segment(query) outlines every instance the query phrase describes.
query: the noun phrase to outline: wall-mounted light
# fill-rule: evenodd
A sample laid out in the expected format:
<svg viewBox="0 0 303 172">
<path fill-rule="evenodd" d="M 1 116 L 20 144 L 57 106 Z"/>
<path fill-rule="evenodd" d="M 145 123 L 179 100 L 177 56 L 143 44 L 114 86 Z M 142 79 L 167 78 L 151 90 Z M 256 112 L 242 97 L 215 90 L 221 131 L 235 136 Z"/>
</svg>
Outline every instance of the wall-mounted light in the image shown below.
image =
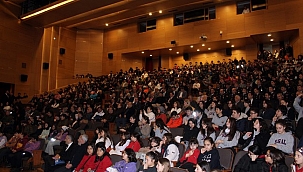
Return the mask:
<svg viewBox="0 0 303 172">
<path fill-rule="evenodd" d="M 152 12 L 151 13 L 150 11 L 149 16 L 152 16 Z"/>
<path fill-rule="evenodd" d="M 219 34 L 220 33 L 221 36 L 223 33 L 224 32 L 220 30 Z"/>
</svg>

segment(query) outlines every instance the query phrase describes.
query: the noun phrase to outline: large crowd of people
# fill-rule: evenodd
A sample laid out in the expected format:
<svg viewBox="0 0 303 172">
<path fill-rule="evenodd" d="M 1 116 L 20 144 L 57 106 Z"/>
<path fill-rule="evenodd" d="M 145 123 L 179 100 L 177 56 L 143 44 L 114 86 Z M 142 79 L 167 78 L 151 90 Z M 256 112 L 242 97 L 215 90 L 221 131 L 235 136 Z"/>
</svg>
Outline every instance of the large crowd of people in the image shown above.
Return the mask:
<svg viewBox="0 0 303 172">
<path fill-rule="evenodd" d="M 302 99 L 303 95 L 303 59 L 301 55 L 296 58 L 292 58 L 289 53 L 284 56 L 264 52 L 256 61 L 247 61 L 243 59 L 224 60 L 216 62 L 177 64 L 171 69 L 160 68 L 159 70 L 147 71 L 137 68 L 119 72 L 97 77 L 90 76 L 87 82 L 70 85 L 55 92 L 46 92 L 40 95 L 35 95 L 28 104 L 22 104 L 19 96 L 15 97 L 7 91 L 1 98 L 0 137 L 0 160 L 2 164 L 10 166 L 13 171 L 19 171 L 22 167 L 22 158 L 31 157 L 34 150 L 43 148 L 44 171 L 96 171 L 101 172 L 105 171 L 134 172 L 138 170 L 149 172 L 166 172 L 173 166 L 186 169 L 190 172 L 201 171 L 219 170 L 224 168 L 220 162 L 219 149 L 232 149 L 235 153 L 240 150 L 247 151 L 247 155 L 242 157 L 235 167 L 235 171 L 256 171 L 273 172 L 277 171 L 286 172 L 290 168 L 294 168 L 298 172 L 303 171 L 303 117 Z M 119 142 L 114 144 L 113 138 L 109 133 L 110 123 L 116 126 L 115 131 L 121 136 Z M 95 136 L 91 139 L 85 132 L 96 121 L 103 125 L 95 129 Z M 294 156 L 294 165 L 288 167 L 285 163 L 285 156 Z M 122 160 L 114 163 L 110 157 L 114 154 L 120 155 Z M 182 128 L 182 134 L 176 135 L 171 131 L 175 128 Z M 184 155 L 180 151 L 180 145 L 184 145 L 185 149 Z M 143 140 L 149 140 L 149 146 L 144 145 Z M 53 149 L 57 146 L 64 147 L 60 150 Z M 137 163 L 138 159 L 142 159 L 142 163 Z"/>
</svg>

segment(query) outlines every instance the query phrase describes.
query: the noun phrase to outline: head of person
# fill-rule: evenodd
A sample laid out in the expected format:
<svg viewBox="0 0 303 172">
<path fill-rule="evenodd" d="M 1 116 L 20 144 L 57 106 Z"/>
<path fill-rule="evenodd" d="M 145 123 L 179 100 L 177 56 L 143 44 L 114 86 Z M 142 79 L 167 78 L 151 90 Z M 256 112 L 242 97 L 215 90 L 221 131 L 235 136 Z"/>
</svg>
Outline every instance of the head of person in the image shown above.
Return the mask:
<svg viewBox="0 0 303 172">
<path fill-rule="evenodd" d="M 156 166 L 157 160 L 158 162 L 158 157 L 159 157 L 158 153 L 151 151 L 147 153 L 146 152 L 145 161 L 148 167 L 152 167 Z"/>
<path fill-rule="evenodd" d="M 130 119 L 130 123 L 132 123 L 132 124 L 136 123 L 136 117 L 135 116 L 131 116 Z"/>
<path fill-rule="evenodd" d="M 210 137 L 206 137 L 204 140 L 204 149 L 205 147 L 206 151 L 209 151 L 213 149 L 214 147 L 215 149 L 215 144 L 213 139 Z"/>
<path fill-rule="evenodd" d="M 268 126 L 265 120 L 261 118 L 254 118 L 253 121 L 253 128 L 258 131 L 260 132 L 264 132 L 268 131 Z"/>
<path fill-rule="evenodd" d="M 267 151 L 265 157 L 265 161 L 271 165 L 276 166 L 276 167 L 280 164 L 284 164 L 285 162 L 285 157 L 282 151 L 277 149 L 270 149 L 268 150 Z"/>
<path fill-rule="evenodd" d="M 142 115 L 142 120 L 141 121 L 143 125 L 145 124 L 149 124 L 150 123 L 149 118 L 148 116 L 144 115 Z"/>
<path fill-rule="evenodd" d="M 199 162 L 196 166 L 195 172 L 210 172 L 211 171 L 210 168 L 209 163 L 205 161 L 200 161 L 202 162 Z"/>
<path fill-rule="evenodd" d="M 303 147 L 299 148 L 298 148 L 295 153 L 294 160 L 295 160 L 295 164 L 296 164 L 300 167 L 302 167 L 303 165 Z"/>
<path fill-rule="evenodd" d="M 279 105 L 276 111 L 276 114 L 275 114 L 277 118 L 281 118 L 282 116 L 286 116 L 287 114 L 287 107 L 284 105 Z"/>
<path fill-rule="evenodd" d="M 190 139 L 189 143 L 189 147 L 192 151 L 193 150 L 197 149 L 199 145 L 197 139 L 196 138 L 191 138 L 193 139 Z"/>
<path fill-rule="evenodd" d="M 191 116 L 193 111 L 192 112 L 192 108 L 190 107 L 188 107 L 184 110 L 186 110 L 186 114 L 187 116 Z"/>
<path fill-rule="evenodd" d="M 188 121 L 188 125 L 190 128 L 194 128 L 196 125 L 196 120 L 194 118 L 190 118 Z"/>
<path fill-rule="evenodd" d="M 123 151 L 122 158 L 122 159 L 126 161 L 127 163 L 132 162 L 137 162 L 136 155 L 133 149 L 127 148 Z"/>
<path fill-rule="evenodd" d="M 165 133 L 163 136 L 162 140 L 164 143 L 165 144 L 169 144 L 169 143 L 174 141 L 174 139 L 171 133 Z"/>
<path fill-rule="evenodd" d="M 259 114 L 259 110 L 256 108 L 251 108 L 250 111 L 250 118 L 253 119 L 258 117 L 259 116 L 258 112 Z"/>
<path fill-rule="evenodd" d="M 179 102 L 180 101 L 176 101 L 173 103 L 173 107 L 176 108 L 181 108 L 181 106 Z"/>
<path fill-rule="evenodd" d="M 161 139 L 162 138 L 156 137 L 152 137 L 150 140 L 150 147 L 156 147 L 160 145 Z"/>
<path fill-rule="evenodd" d="M 233 108 L 232 111 L 232 117 L 236 119 L 239 119 L 241 115 L 241 109 L 239 108 Z"/>
<path fill-rule="evenodd" d="M 91 155 L 95 154 L 95 144 L 91 143 L 93 144 L 89 144 L 87 147 L 87 155 Z"/>
<path fill-rule="evenodd" d="M 228 135 L 228 139 L 230 142 L 233 138 L 237 130 L 236 127 L 236 119 L 232 117 L 229 117 L 226 122 L 226 124 L 224 128 L 223 126 L 223 131 Z"/>
<path fill-rule="evenodd" d="M 165 128 L 165 124 L 162 119 L 157 119 L 155 123 L 156 128 L 159 128 L 161 130 L 165 129 L 164 126 Z"/>
<path fill-rule="evenodd" d="M 100 142 L 96 144 L 96 157 L 95 162 L 100 161 L 102 161 L 106 155 L 107 157 L 108 155 L 108 154 L 105 147 L 105 143 L 104 142 Z"/>
<path fill-rule="evenodd" d="M 78 141 L 78 145 L 82 145 L 86 143 L 88 140 L 88 135 L 84 134 L 83 134 L 79 136 Z"/>
<path fill-rule="evenodd" d="M 277 120 L 275 124 L 277 133 L 281 134 L 285 133 L 287 125 L 286 126 L 286 121 L 284 119 L 281 119 Z"/>
<path fill-rule="evenodd" d="M 171 118 L 176 119 L 178 118 L 178 115 L 176 111 L 172 111 L 174 112 L 171 112 Z"/>
<path fill-rule="evenodd" d="M 109 135 L 108 131 L 106 131 L 108 130 L 104 128 L 100 128 L 99 131 L 98 137 L 99 136 L 100 137 L 107 138 Z"/>
<path fill-rule="evenodd" d="M 253 145 L 249 147 L 248 150 L 248 154 L 251 160 L 251 161 L 255 161 L 259 156 L 259 154 L 260 156 L 262 152 L 261 151 L 260 147 L 257 145 Z"/>
<path fill-rule="evenodd" d="M 221 115 L 223 110 L 223 109 L 222 105 L 217 105 L 215 111 L 217 115 Z"/>
<path fill-rule="evenodd" d="M 71 135 L 67 135 L 65 139 L 66 146 L 67 145 L 68 145 L 73 142 L 73 136 Z"/>
<path fill-rule="evenodd" d="M 168 159 L 164 158 L 160 158 L 158 161 L 156 168 L 157 168 L 157 172 L 169 172 L 170 166 L 170 161 Z"/>
<path fill-rule="evenodd" d="M 209 118 L 203 118 L 201 121 L 201 131 L 204 136 L 206 134 L 206 130 L 208 135 L 214 132 L 214 129 L 212 125 L 212 120 Z"/>
<path fill-rule="evenodd" d="M 138 133 L 131 133 L 130 137 L 131 139 L 131 141 L 135 142 L 140 140 L 140 134 Z"/>
</svg>

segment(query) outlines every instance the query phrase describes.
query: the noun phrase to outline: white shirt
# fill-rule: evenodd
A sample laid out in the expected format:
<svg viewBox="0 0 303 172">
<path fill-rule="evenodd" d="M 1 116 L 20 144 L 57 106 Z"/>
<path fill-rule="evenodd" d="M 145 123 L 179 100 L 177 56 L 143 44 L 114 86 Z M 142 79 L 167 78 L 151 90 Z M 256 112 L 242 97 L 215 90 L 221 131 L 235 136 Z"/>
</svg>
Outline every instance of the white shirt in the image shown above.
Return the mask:
<svg viewBox="0 0 303 172">
<path fill-rule="evenodd" d="M 67 151 L 72 144 L 74 142 L 70 142 L 72 143 L 69 143 L 65 151 Z"/>
</svg>

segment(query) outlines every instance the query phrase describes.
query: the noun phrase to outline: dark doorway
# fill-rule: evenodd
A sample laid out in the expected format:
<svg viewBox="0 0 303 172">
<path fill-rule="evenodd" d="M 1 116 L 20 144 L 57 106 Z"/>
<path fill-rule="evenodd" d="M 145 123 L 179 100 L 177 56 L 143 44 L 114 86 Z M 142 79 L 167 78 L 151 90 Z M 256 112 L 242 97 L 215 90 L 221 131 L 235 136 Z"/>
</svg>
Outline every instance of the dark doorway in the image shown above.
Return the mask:
<svg viewBox="0 0 303 172">
<path fill-rule="evenodd" d="M 4 95 L 5 97 L 5 93 L 6 91 L 13 92 L 14 94 L 14 89 L 15 85 L 10 83 L 8 83 L 0 82 L 0 102 L 3 102 L 5 100 Z"/>
<path fill-rule="evenodd" d="M 150 58 L 146 58 L 146 60 L 145 67 L 146 71 L 152 71 L 153 69 L 153 61 L 152 57 L 148 57 Z"/>
</svg>

